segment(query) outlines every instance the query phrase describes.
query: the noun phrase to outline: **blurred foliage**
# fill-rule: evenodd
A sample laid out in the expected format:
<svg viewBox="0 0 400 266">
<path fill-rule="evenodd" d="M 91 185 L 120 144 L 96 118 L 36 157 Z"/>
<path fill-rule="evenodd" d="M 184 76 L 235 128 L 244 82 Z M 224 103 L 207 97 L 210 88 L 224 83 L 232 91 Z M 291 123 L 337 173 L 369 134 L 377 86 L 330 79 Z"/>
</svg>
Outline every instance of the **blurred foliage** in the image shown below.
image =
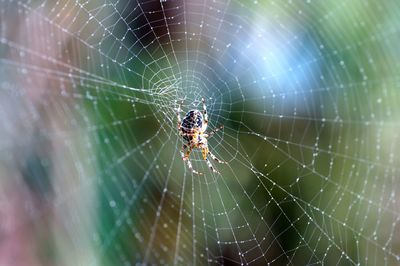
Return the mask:
<svg viewBox="0 0 400 266">
<path fill-rule="evenodd" d="M 267 1 L 233 2 L 226 12 L 240 17 L 242 12 L 262 19 L 267 25 L 294 27 L 295 45 L 301 44 L 313 54 L 311 61 L 299 66 L 307 71 L 308 65 L 316 64 L 319 70 L 308 75 L 310 97 L 307 101 L 301 99 L 286 111 L 278 106 L 285 106 L 285 99 L 270 95 L 264 100 L 260 100 L 264 87 L 252 82 L 263 71 L 250 73 L 249 77 L 233 71 L 240 79 L 240 84 L 249 84 L 235 91 L 235 85 L 218 65 L 213 65 L 212 59 L 202 63 L 211 65 L 215 72 L 204 76 L 194 72 L 183 76 L 180 67 L 192 67 L 184 62 L 175 65 L 174 51 L 179 56 L 189 47 L 162 45 L 164 52 L 159 54 L 159 47 L 146 49 L 149 54 L 141 54 L 128 67 L 134 69 L 140 75 L 119 77 L 118 70 L 109 77 L 125 84 L 139 84 L 144 80 L 150 91 L 160 84 L 177 86 L 176 94 L 143 95 L 139 92 L 124 91 L 124 98 L 118 98 L 113 93 L 123 91 L 117 87 L 99 90 L 98 101 L 88 103 L 88 110 L 100 125 L 119 125 L 99 128 L 95 131 L 102 176 L 99 188 L 102 193 L 101 226 L 103 240 L 110 241 L 106 253 L 110 265 L 122 254 L 129 261 L 142 260 L 148 243 L 152 241 L 152 261 L 173 262 L 177 233 L 180 233 L 179 251 L 184 259 L 190 260 L 192 251 L 202 253 L 191 246 L 195 236 L 197 247 L 222 248 L 215 240 L 228 241 L 257 238 L 261 243 L 261 250 L 269 250 L 265 259 L 281 263 L 295 262 L 299 264 L 316 263 L 321 260 L 342 263 L 359 260 L 369 255 L 364 245 L 369 245 L 364 238 L 370 235 L 369 223 L 385 219 L 380 212 L 373 212 L 371 200 L 378 202 L 384 196 L 375 194 L 376 177 L 384 174 L 387 169 L 367 165 L 369 161 L 379 164 L 376 150 L 365 147 L 383 139 L 380 123 L 394 121 L 398 110 L 395 103 L 390 104 L 390 94 L 398 95 L 392 78 L 396 78 L 398 52 L 392 49 L 398 38 L 392 31 L 398 28 L 396 16 L 399 10 L 397 2 L 345 1 L 314 1 L 278 3 Z M 231 105 L 215 105 L 222 99 L 211 99 L 211 123 L 216 126 L 215 118 L 225 124 L 224 134 L 210 141 L 229 162 L 229 167 L 221 166 L 222 176 L 190 176 L 179 159 L 180 140 L 176 130 L 175 101 L 186 97 L 189 105 L 208 95 L 197 92 L 207 77 L 218 88 L 223 88 L 224 100 Z M 223 244 L 223 261 L 238 260 L 237 253 Z M 191 226 L 202 224 L 214 225 L 218 232 L 206 227 L 201 230 Z M 194 153 L 194 165 L 203 171 L 198 154 Z M 257 244 L 251 242 L 240 246 L 246 251 Z M 145 104 L 125 100 L 131 98 L 145 100 Z M 270 227 L 260 226 L 260 215 Z M 178 84 L 171 80 L 173 74 L 179 76 Z M 220 82 L 217 77 L 227 77 L 226 84 Z M 235 228 L 235 236 L 231 232 L 224 227 Z M 255 259 L 260 253 L 246 254 Z M 236 229 L 236 225 L 246 225 L 243 230 Z M 161 214 L 156 208 L 160 203 L 162 207 Z M 195 92 L 184 86 L 194 86 Z M 389 107 L 381 107 L 383 100 Z M 307 94 L 298 90 L 299 96 Z M 154 229 L 155 219 L 160 219 Z M 211 92 L 205 87 L 203 93 Z M 232 54 L 233 59 L 240 54 Z M 300 109 L 297 113 L 292 107 Z"/>
<path fill-rule="evenodd" d="M 95 218 L 74 231 L 80 219 L 67 220 L 72 244 L 87 227 L 97 227 L 88 237 L 94 241 L 98 264 L 111 265 L 138 262 L 161 264 L 226 264 L 243 262 L 287 264 L 373 264 L 378 261 L 395 264 L 400 252 L 398 195 L 399 103 L 399 19 L 400 5 L 398 1 L 204 1 L 124 1 L 115 2 L 23 1 L 15 5 L 6 0 L 0 7 L 1 36 L 0 45 L 1 68 L 17 65 L 16 78 L 1 73 L 6 115 L 13 103 L 7 103 L 9 83 L 34 89 L 14 93 L 29 116 L 1 117 L 6 127 L 18 120 L 27 128 L 36 122 L 27 122 L 37 106 L 42 121 L 32 135 L 17 167 L 29 189 L 50 198 L 74 192 L 84 197 L 65 201 L 68 208 L 79 203 L 80 211 L 67 210 L 64 215 L 77 217 L 88 208 Z M 190 156 L 194 168 L 206 174 L 194 176 L 179 156 L 183 141 L 177 128 L 176 108 L 183 99 L 183 114 L 198 107 L 203 96 L 207 102 L 211 130 L 223 124 L 225 128 L 209 139 L 209 149 L 228 165 L 213 163 L 221 174 L 212 174 L 197 149 Z M 38 32 L 12 25 L 20 19 L 27 25 L 40 25 Z M 85 204 L 92 195 L 85 189 L 92 186 L 96 204 Z M 4 14 L 11 10 L 21 17 L 4 19 Z M 58 251 L 46 246 L 52 262 Z M 25 80 L 19 76 L 30 71 L 36 73 Z M 37 102 L 28 98 L 30 94 L 39 94 Z M 55 182 L 57 174 L 65 177 L 59 183 Z M 41 92 L 42 86 L 53 90 Z"/>
</svg>

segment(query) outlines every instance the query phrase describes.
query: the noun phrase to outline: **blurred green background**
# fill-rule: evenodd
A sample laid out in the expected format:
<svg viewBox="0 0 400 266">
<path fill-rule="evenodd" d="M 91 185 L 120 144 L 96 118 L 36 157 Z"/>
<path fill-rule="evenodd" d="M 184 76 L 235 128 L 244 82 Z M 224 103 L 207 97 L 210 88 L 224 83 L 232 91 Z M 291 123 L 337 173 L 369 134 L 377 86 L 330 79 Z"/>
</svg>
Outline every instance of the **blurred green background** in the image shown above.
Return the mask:
<svg viewBox="0 0 400 266">
<path fill-rule="evenodd" d="M 400 5 L 398 1 L 163 1 L 6 1 L 0 2 L 0 55 L 2 147 L 0 213 L 7 219 L 0 231 L 0 265 L 123 265 L 150 264 L 182 265 L 203 264 L 307 265 L 311 264 L 344 265 L 397 265 L 400 259 L 399 202 L 399 134 L 400 102 L 399 81 Z M 183 142 L 178 130 L 176 113 L 179 101 L 184 100 L 182 118 L 188 110 L 201 109 L 201 98 L 206 100 L 210 120 L 208 131 L 224 124 L 224 129 L 209 139 L 209 150 L 228 165 L 211 162 L 220 174 L 212 173 L 197 149 L 190 156 L 193 167 L 205 175 L 194 175 L 182 160 L 180 152 Z"/>
</svg>

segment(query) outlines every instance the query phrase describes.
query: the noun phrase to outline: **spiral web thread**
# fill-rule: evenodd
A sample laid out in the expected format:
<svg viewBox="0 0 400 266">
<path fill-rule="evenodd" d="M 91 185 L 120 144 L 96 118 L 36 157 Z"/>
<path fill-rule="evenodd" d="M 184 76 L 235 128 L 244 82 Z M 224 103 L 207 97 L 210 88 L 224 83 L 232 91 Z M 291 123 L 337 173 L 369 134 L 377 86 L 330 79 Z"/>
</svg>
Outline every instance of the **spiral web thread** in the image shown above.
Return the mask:
<svg viewBox="0 0 400 266">
<path fill-rule="evenodd" d="M 59 196 L 53 207 L 62 209 L 76 191 L 84 193 L 88 187 L 96 191 L 101 215 L 92 210 L 86 213 L 99 230 L 90 237 L 90 243 L 98 252 L 92 263 L 97 264 L 103 261 L 121 263 L 214 264 L 230 263 L 251 264 L 281 263 L 396 264 L 400 258 L 399 203 L 399 157 L 396 152 L 399 147 L 399 110 L 399 70 L 397 45 L 399 40 L 398 4 L 390 2 L 307 1 L 302 3 L 263 1 L 72 1 L 22 1 L 2 0 L 0 8 L 3 19 L 0 41 L 0 66 L 3 70 L 2 99 L 17 101 L 25 96 L 16 92 L 39 85 L 28 76 L 46 77 L 49 81 L 41 93 L 39 117 L 49 115 L 54 110 L 61 110 L 69 130 L 60 130 L 46 127 L 39 130 L 43 140 L 57 140 L 63 148 L 78 140 L 87 150 L 87 158 L 72 157 L 75 168 L 96 168 L 95 174 L 82 175 L 74 187 L 56 191 Z M 211 162 L 220 174 L 211 173 L 198 150 L 190 156 L 195 169 L 206 174 L 202 176 L 194 175 L 180 158 L 182 140 L 177 128 L 176 111 L 180 100 L 184 99 L 183 110 L 200 109 L 203 96 L 210 116 L 209 131 L 223 124 L 224 128 L 209 140 L 209 149 L 228 165 Z M 19 38 L 9 34 L 14 20 L 21 21 Z M 30 105 L 23 103 L 19 111 L 31 119 Z M 42 34 L 30 34 L 32 29 L 40 29 Z M 3 143 L 3 151 L 11 148 Z"/>
</svg>

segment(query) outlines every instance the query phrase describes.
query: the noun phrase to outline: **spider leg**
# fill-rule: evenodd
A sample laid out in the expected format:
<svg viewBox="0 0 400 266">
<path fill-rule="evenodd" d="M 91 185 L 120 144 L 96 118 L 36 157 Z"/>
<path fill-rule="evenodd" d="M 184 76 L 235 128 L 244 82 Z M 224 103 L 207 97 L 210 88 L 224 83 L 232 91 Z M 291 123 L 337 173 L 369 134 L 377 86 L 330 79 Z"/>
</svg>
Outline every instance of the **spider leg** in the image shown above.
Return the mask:
<svg viewBox="0 0 400 266">
<path fill-rule="evenodd" d="M 182 146 L 181 155 L 183 161 L 187 161 L 194 147 L 194 145 L 188 146 L 190 145 L 185 144 Z M 189 148 L 185 153 L 184 151 L 188 148 Z"/>
<path fill-rule="evenodd" d="M 177 127 L 178 125 L 178 130 L 181 130 L 181 123 L 182 123 L 180 115 L 182 104 L 183 106 L 183 102 L 184 100 L 182 99 L 179 104 L 178 107 L 176 114 L 177 116 L 178 123 Z"/>
<path fill-rule="evenodd" d="M 211 171 L 215 173 L 220 173 L 217 170 L 216 171 L 207 157 L 208 154 L 210 154 L 209 150 L 207 149 L 209 148 L 202 148 L 202 152 L 203 158 L 206 162 L 208 166 L 211 170 Z"/>
<path fill-rule="evenodd" d="M 215 173 L 219 173 L 216 169 L 215 170 L 211 163 L 208 159 L 207 156 L 205 160 L 208 166 L 211 170 L 211 171 Z"/>
<path fill-rule="evenodd" d="M 228 162 L 222 161 L 219 159 L 213 154 L 209 151 L 208 154 L 211 158 L 221 164 L 228 164 L 226 163 Z"/>
<path fill-rule="evenodd" d="M 203 112 L 203 116 L 204 122 L 202 123 L 204 123 L 202 128 L 204 132 L 207 128 L 208 124 L 208 116 L 205 100 L 206 99 L 202 98 Z"/>
<path fill-rule="evenodd" d="M 205 100 L 203 97 L 202 100 L 203 110 L 204 120 L 207 124 L 208 122 L 208 117 L 206 105 Z"/>
<path fill-rule="evenodd" d="M 214 129 L 208 133 L 208 137 L 211 137 L 212 136 L 219 131 L 224 128 L 224 125 L 220 125 L 220 126 Z"/>
<path fill-rule="evenodd" d="M 188 146 L 185 144 L 183 144 L 181 151 L 181 157 L 183 161 L 184 159 L 184 162 L 187 158 L 185 154 L 185 151 Z"/>
<path fill-rule="evenodd" d="M 189 146 L 185 144 L 182 147 L 181 156 L 183 161 L 186 161 L 188 167 L 192 172 L 193 173 L 198 175 L 202 175 L 202 173 L 195 170 L 193 168 L 192 164 L 189 159 L 190 153 L 191 153 L 193 148 L 194 148 L 194 145 Z M 186 149 L 189 148 L 186 152 L 187 153 L 184 153 L 185 149 Z"/>
<path fill-rule="evenodd" d="M 193 169 L 192 165 L 189 159 L 186 161 L 189 168 L 192 172 L 193 173 L 199 175 L 200 175 L 204 174 Z"/>
</svg>

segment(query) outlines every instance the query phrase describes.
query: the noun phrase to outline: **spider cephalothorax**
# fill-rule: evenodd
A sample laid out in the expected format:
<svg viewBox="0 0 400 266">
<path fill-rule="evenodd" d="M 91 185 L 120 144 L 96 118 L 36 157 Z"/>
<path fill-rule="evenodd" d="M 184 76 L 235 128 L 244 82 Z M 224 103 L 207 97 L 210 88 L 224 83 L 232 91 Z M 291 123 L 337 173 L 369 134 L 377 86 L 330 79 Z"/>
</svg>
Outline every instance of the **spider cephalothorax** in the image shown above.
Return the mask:
<svg viewBox="0 0 400 266">
<path fill-rule="evenodd" d="M 208 155 L 215 160 L 220 163 L 226 163 L 216 158 L 217 157 L 209 151 L 207 142 L 207 138 L 212 136 L 216 132 L 220 130 L 223 126 L 222 125 L 207 134 L 206 131 L 208 124 L 208 118 L 206 106 L 204 98 L 202 99 L 203 107 L 203 111 L 195 110 L 189 110 L 182 121 L 180 117 L 181 108 L 183 101 L 179 104 L 177 112 L 178 124 L 178 129 L 180 134 L 183 138 L 184 142 L 181 153 L 182 159 L 187 162 L 189 168 L 196 174 L 202 174 L 194 170 L 190 161 L 189 158 L 191 151 L 195 148 L 201 149 L 203 158 L 206 162 L 209 167 L 213 172 L 217 172 L 213 167 L 207 157 Z"/>
</svg>

